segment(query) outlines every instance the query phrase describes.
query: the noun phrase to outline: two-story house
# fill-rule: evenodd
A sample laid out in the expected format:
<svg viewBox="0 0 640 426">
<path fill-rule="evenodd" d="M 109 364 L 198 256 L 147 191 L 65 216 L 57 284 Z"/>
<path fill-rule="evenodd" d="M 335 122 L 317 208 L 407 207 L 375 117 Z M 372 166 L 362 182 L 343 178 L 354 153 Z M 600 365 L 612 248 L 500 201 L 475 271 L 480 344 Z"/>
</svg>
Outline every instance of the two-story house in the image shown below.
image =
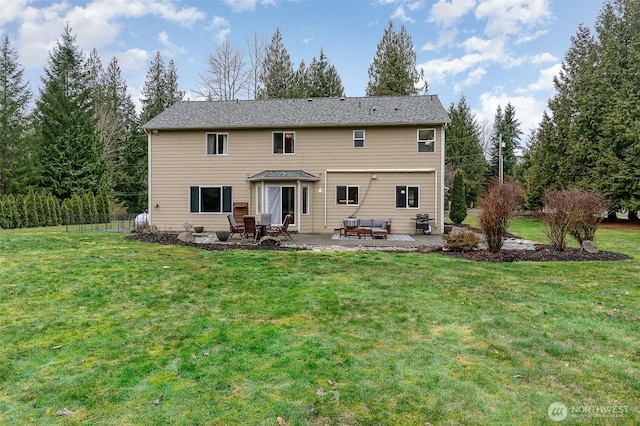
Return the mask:
<svg viewBox="0 0 640 426">
<path fill-rule="evenodd" d="M 333 233 L 348 216 L 391 219 L 391 233 L 414 233 L 416 213 L 428 213 L 435 233 L 443 229 L 445 124 L 449 122 L 448 114 L 436 95 L 416 96 L 250 100 L 209 102 L 199 101 L 177 103 L 144 125 L 148 137 L 149 221 L 160 229 L 181 230 L 185 223 L 204 226 L 209 230 L 228 229 L 227 214 L 232 213 L 234 204 L 247 202 L 249 214 L 272 213 L 272 223 L 281 223 L 286 213 L 293 216 L 292 230 L 304 233 Z"/>
</svg>

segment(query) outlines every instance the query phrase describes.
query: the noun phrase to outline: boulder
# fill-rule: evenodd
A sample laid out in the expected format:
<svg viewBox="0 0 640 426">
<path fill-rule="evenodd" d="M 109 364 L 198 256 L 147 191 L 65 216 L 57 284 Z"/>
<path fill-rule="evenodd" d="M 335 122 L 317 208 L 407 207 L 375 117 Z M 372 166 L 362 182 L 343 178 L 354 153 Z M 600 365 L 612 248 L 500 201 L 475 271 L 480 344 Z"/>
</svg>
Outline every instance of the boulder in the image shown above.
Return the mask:
<svg viewBox="0 0 640 426">
<path fill-rule="evenodd" d="M 177 237 L 178 240 L 185 242 L 195 242 L 195 237 L 189 232 L 181 232 Z"/>
<path fill-rule="evenodd" d="M 588 253 L 599 253 L 599 251 L 595 246 L 593 242 L 593 241 L 592 241 L 587 240 L 583 241 L 581 246 L 584 251 Z"/>
<path fill-rule="evenodd" d="M 258 244 L 265 246 L 279 246 L 281 241 L 276 238 L 269 236 L 264 236 L 259 240 Z"/>
</svg>

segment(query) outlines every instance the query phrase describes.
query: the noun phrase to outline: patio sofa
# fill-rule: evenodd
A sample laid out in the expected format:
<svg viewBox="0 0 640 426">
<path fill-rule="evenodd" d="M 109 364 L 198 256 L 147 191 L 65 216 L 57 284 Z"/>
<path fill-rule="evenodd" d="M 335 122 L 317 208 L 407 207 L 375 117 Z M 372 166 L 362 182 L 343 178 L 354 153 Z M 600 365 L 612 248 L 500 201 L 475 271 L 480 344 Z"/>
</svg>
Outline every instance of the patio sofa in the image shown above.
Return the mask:
<svg viewBox="0 0 640 426">
<path fill-rule="evenodd" d="M 340 236 L 356 235 L 359 239 L 364 235 L 369 235 L 371 238 L 380 237 L 387 239 L 388 233 L 388 221 L 384 219 L 361 219 L 349 218 L 343 220 L 343 225 L 340 230 Z"/>
</svg>

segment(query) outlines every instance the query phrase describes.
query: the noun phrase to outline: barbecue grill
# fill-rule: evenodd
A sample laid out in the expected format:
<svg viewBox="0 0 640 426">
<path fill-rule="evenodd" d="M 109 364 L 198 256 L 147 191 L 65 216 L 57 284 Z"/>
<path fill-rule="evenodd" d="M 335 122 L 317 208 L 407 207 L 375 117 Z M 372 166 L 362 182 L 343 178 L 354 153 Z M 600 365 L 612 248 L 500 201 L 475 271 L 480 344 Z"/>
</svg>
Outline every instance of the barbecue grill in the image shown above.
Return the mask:
<svg viewBox="0 0 640 426">
<path fill-rule="evenodd" d="M 416 225 L 415 234 L 422 233 L 427 235 L 431 235 L 431 229 L 429 221 L 430 221 L 429 215 L 425 213 L 425 214 L 418 213 L 415 218 L 410 218 L 416 221 Z"/>
</svg>

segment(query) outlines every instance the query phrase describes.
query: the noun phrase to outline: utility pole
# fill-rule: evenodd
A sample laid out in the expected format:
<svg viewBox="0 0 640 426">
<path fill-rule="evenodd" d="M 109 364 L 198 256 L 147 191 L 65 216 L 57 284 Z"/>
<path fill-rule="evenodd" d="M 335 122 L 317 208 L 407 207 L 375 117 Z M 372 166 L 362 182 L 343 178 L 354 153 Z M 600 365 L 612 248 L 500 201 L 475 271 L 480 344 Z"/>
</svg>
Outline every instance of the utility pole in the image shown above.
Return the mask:
<svg viewBox="0 0 640 426">
<path fill-rule="evenodd" d="M 499 134 L 499 183 L 502 184 L 504 179 L 504 168 L 503 163 L 502 144 L 503 144 L 502 139 L 502 134 Z"/>
</svg>

